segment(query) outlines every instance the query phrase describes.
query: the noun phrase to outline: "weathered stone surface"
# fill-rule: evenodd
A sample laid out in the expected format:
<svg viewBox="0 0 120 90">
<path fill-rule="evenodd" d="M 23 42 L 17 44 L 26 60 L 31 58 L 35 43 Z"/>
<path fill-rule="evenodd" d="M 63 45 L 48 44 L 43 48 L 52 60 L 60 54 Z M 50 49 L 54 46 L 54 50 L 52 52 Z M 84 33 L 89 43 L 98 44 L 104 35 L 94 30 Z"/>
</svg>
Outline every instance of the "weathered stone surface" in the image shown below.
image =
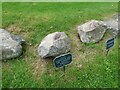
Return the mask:
<svg viewBox="0 0 120 90">
<path fill-rule="evenodd" d="M 66 53 L 70 51 L 70 41 L 66 34 L 63 32 L 57 32 L 50 34 L 45 37 L 41 42 L 38 48 L 38 52 L 41 57 L 43 58 L 50 57 L 54 57 L 58 55 Z"/>
<path fill-rule="evenodd" d="M 115 37 L 117 34 L 118 36 L 118 33 L 120 30 L 118 27 L 118 23 L 120 23 L 119 21 L 120 15 L 118 18 L 118 15 L 116 15 L 114 16 L 108 20 L 104 21 L 108 28 L 107 30 L 110 31 L 112 36 Z"/>
<path fill-rule="evenodd" d="M 101 21 L 93 20 L 90 21 L 82 25 L 78 26 L 78 31 L 81 41 L 85 43 L 89 43 L 94 42 L 92 43 L 100 41 L 103 37 L 105 32 L 106 32 L 107 28 L 105 24 Z"/>
<path fill-rule="evenodd" d="M 20 36 L 18 35 L 11 35 L 11 38 L 16 41 L 20 44 L 22 45 L 26 43 L 24 39 Z"/>
<path fill-rule="evenodd" d="M 22 47 L 20 43 L 21 41 L 20 40 L 18 41 L 14 40 L 11 36 L 12 36 L 9 32 L 3 29 L 0 29 L 0 40 L 1 38 L 0 47 L 0 52 L 2 53 L 1 57 L 3 58 L 0 58 L 0 60 L 7 59 L 15 58 L 19 56 L 20 56 L 20 55 L 22 52 Z"/>
</svg>

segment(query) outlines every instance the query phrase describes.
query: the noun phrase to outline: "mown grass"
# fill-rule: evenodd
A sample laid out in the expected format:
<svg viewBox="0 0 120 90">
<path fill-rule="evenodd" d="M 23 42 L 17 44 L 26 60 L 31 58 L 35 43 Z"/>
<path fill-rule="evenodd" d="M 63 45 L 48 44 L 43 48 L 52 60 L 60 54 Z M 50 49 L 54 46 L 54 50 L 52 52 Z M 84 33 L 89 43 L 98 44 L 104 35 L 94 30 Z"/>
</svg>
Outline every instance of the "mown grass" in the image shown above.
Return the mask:
<svg viewBox="0 0 120 90">
<path fill-rule="evenodd" d="M 118 86 L 118 38 L 115 39 L 115 45 L 110 51 L 107 57 L 105 55 L 105 44 L 106 40 L 110 38 L 110 34 L 106 33 L 103 39 L 99 43 L 93 44 L 83 44 L 78 37 L 77 30 L 76 31 L 77 26 L 90 20 L 94 19 L 98 20 L 102 20 L 106 19 L 110 17 L 118 11 L 117 8 L 118 7 L 117 3 L 44 3 L 40 2 L 42 3 L 2 3 L 2 18 L 3 20 L 2 24 L 2 28 L 6 29 L 12 33 L 17 34 L 19 34 L 26 40 L 27 44 L 24 51 L 22 56 L 21 57 L 3 62 L 2 73 L 3 77 L 2 78 L 2 82 L 3 88 L 15 88 L 19 87 L 24 88 L 33 88 L 31 87 L 38 88 L 74 88 L 117 88 Z M 37 48 L 41 40 L 48 34 L 57 31 L 64 31 L 69 37 L 71 41 L 71 52 L 73 56 L 73 60 L 71 64 L 66 67 L 66 72 L 65 76 L 61 77 L 60 77 L 63 73 L 63 69 L 58 69 L 54 68 L 53 63 L 51 58 L 46 60 L 39 57 L 37 52 Z"/>
</svg>

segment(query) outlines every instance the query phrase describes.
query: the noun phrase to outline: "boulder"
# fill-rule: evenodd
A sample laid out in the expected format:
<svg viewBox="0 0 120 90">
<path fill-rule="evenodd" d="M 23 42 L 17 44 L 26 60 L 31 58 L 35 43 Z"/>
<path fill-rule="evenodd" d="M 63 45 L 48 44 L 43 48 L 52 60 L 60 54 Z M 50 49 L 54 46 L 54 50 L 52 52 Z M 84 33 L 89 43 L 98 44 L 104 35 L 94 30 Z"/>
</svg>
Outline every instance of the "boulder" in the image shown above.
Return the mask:
<svg viewBox="0 0 120 90">
<path fill-rule="evenodd" d="M 104 21 L 108 28 L 107 31 L 109 31 L 114 38 L 117 34 L 118 36 L 118 34 L 120 31 L 120 29 L 118 27 L 118 22 L 120 21 L 117 19 L 120 18 L 120 16 L 118 17 L 118 15 L 116 15 L 114 16 L 108 20 Z"/>
<path fill-rule="evenodd" d="M 90 42 L 94 43 L 99 41 L 103 38 L 105 31 L 106 33 L 107 27 L 104 22 L 95 20 L 92 20 L 82 25 L 78 26 L 78 31 L 81 41 L 85 43 L 92 43 Z"/>
<path fill-rule="evenodd" d="M 53 57 L 57 56 L 61 54 L 64 54 L 70 51 L 70 41 L 66 34 L 63 32 L 57 32 L 50 34 L 45 37 L 41 42 L 38 48 L 38 52 L 39 54 L 42 58 Z"/>
<path fill-rule="evenodd" d="M 19 44 L 24 45 L 26 43 L 24 39 L 19 35 L 11 35 L 11 38 L 19 43 Z"/>
<path fill-rule="evenodd" d="M 18 40 L 13 39 L 12 34 L 11 34 L 7 31 L 3 29 L 0 29 L 0 40 L 1 38 L 0 44 L 0 48 L 1 56 L 0 60 L 7 59 L 15 58 L 21 55 L 22 51 L 22 46 L 21 45 L 23 38 L 21 41 L 20 39 Z M 17 39 L 17 34 L 16 37 Z"/>
</svg>

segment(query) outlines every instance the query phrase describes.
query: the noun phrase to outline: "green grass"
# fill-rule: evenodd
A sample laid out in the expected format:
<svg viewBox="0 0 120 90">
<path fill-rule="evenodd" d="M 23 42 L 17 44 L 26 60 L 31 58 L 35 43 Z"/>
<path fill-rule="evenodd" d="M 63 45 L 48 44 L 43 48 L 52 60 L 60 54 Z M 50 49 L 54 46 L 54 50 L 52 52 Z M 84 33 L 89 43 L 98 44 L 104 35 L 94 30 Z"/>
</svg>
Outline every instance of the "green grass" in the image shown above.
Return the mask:
<svg viewBox="0 0 120 90">
<path fill-rule="evenodd" d="M 110 1 L 106 0 L 99 0 L 101 1 L 95 0 L 36 0 L 36 2 L 119 2 L 119 0 L 108 0 Z M 22 1 L 16 0 L 12 0 L 12 2 L 34 2 L 31 0 L 20 0 Z M 11 0 L 2 0 L 2 2 L 11 2 Z"/>
<path fill-rule="evenodd" d="M 26 41 L 27 45 L 23 54 L 21 57 L 12 60 L 8 60 L 5 62 L 3 62 L 2 73 L 3 77 L 2 78 L 2 84 L 3 88 L 13 88 L 17 87 L 26 88 L 62 88 L 71 88 L 117 88 L 118 86 L 118 38 L 115 39 L 115 45 L 110 51 L 107 57 L 105 55 L 105 43 L 108 38 L 109 40 L 110 34 L 105 34 L 105 37 L 99 43 L 83 44 L 79 39 L 77 35 L 77 29 L 76 31 L 77 26 L 86 22 L 93 19 L 99 20 L 103 20 L 108 18 L 110 17 L 118 11 L 117 8 L 117 3 L 3 3 L 2 10 L 2 28 L 6 29 L 12 33 L 16 34 L 20 34 Z M 66 72 L 65 77 L 60 77 L 63 73 L 63 68 L 57 69 L 53 67 L 52 59 L 49 59 L 45 60 L 39 57 L 37 52 L 37 48 L 42 39 L 48 34 L 57 31 L 64 31 L 69 37 L 71 41 L 71 52 L 73 56 L 73 60 L 71 64 L 66 67 Z M 113 7 L 111 6 L 114 5 Z"/>
</svg>

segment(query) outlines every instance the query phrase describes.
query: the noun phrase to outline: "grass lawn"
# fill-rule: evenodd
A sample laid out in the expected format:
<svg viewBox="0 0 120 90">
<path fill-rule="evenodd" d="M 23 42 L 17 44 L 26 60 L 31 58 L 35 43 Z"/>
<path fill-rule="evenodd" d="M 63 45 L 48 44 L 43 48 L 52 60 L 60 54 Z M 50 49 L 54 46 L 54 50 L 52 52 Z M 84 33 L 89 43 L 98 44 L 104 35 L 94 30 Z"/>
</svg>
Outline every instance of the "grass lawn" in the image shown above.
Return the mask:
<svg viewBox="0 0 120 90">
<path fill-rule="evenodd" d="M 93 19 L 99 20 L 103 20 L 108 18 L 110 17 L 118 11 L 118 3 L 82 3 L 26 3 L 17 3 L 13 2 L 15 3 L 2 3 L 2 28 L 3 28 L 15 34 L 19 34 L 26 40 L 27 44 L 24 48 L 24 51 L 22 56 L 18 58 L 10 60 L 4 61 L 2 64 L 2 84 L 3 88 L 39 88 L 95 88 L 117 88 L 118 86 L 118 38 L 115 39 L 115 44 L 113 48 L 112 47 L 107 57 L 105 55 L 105 44 L 106 40 L 110 38 L 110 33 L 106 33 L 103 39 L 99 43 L 93 44 L 94 43 L 88 44 L 83 44 L 78 37 L 77 30 L 76 31 L 77 26 L 86 22 Z M 64 77 L 60 77 L 63 73 L 63 68 L 57 69 L 53 66 L 52 58 L 46 60 L 39 57 L 37 52 L 37 48 L 42 39 L 43 39 L 47 34 L 58 31 L 63 31 L 67 34 L 71 41 L 71 52 L 73 56 L 73 60 L 71 64 L 69 64 L 66 68 L 66 73 Z"/>
</svg>

